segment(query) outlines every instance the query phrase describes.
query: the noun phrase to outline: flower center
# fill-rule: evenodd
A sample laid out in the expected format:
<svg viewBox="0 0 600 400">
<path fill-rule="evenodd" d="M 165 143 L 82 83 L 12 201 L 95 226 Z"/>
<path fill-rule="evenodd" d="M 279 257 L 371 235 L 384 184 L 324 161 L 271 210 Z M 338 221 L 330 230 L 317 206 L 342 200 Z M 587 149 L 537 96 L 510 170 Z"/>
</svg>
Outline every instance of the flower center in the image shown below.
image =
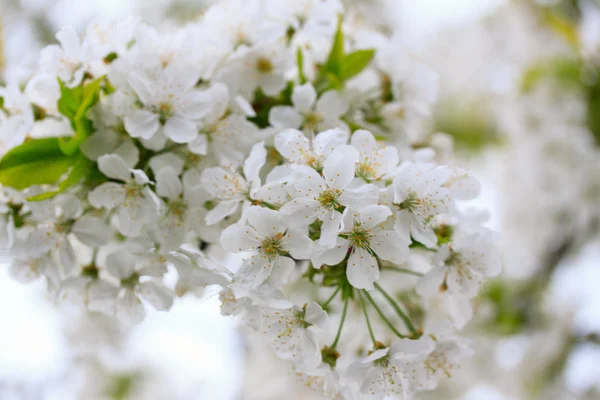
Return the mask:
<svg viewBox="0 0 600 400">
<path fill-rule="evenodd" d="M 172 116 L 172 106 L 168 103 L 161 103 L 158 108 L 159 120 L 162 125 L 164 125 L 168 119 Z"/>
<path fill-rule="evenodd" d="M 256 67 L 259 72 L 263 74 L 267 74 L 272 73 L 274 67 L 271 61 L 263 57 L 262 57 L 257 60 Z"/>
<path fill-rule="evenodd" d="M 371 234 L 370 230 L 364 229 L 359 227 L 355 227 L 349 234 L 348 239 L 354 248 L 369 248 L 370 243 L 369 242 L 372 235 Z"/>
<path fill-rule="evenodd" d="M 399 204 L 396 204 L 396 206 L 403 210 L 405 209 L 411 211 L 412 211 L 418 206 L 419 200 L 416 195 L 417 194 L 410 192 L 412 193 L 409 193 L 407 198 Z"/>
<path fill-rule="evenodd" d="M 310 112 L 305 115 L 304 120 L 304 127 L 310 129 L 316 129 L 320 123 L 324 120 L 323 116 L 319 113 L 314 112 Z"/>
<path fill-rule="evenodd" d="M 342 193 L 339 189 L 327 189 L 321 193 L 317 199 L 322 206 L 329 209 L 334 209 L 340 206 L 338 199 Z"/>
<path fill-rule="evenodd" d="M 356 176 L 361 178 L 367 180 L 367 181 L 376 179 L 377 178 L 375 169 L 374 168 L 372 164 L 367 161 L 357 164 L 356 175 Z"/>
<path fill-rule="evenodd" d="M 261 247 L 262 253 L 266 256 L 270 258 L 280 254 L 284 251 L 281 246 L 281 241 L 284 235 L 283 233 L 277 233 L 275 236 L 267 238 L 262 242 Z"/>
</svg>

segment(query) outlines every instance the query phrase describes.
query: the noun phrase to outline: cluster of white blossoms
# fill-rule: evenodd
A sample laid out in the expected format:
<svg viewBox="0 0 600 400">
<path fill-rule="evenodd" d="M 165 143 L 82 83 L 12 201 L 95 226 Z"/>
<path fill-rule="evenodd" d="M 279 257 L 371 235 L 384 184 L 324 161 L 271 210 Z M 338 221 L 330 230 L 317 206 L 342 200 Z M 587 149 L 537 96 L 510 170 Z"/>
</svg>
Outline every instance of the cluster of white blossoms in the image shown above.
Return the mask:
<svg viewBox="0 0 600 400">
<path fill-rule="evenodd" d="M 117 23 L 93 22 L 82 37 L 67 27 L 57 33 L 58 44 L 43 49 L 38 70 L 23 90 L 10 84 L 0 90 L 0 140 L 4 156 L 0 162 L 0 182 L 3 186 L 1 241 L 9 257 L 13 275 L 22 281 L 44 277 L 55 298 L 108 314 L 127 326 L 143 320 L 146 306 L 168 311 L 177 295 L 202 292 L 206 286 L 219 285 L 223 314 L 238 316 L 248 328 L 263 337 L 277 356 L 288 361 L 307 384 L 337 398 L 380 399 L 393 395 L 408 397 L 414 392 L 433 389 L 442 376 L 450 376 L 470 352 L 468 342 L 457 335 L 472 315 L 471 299 L 477 295 L 484 280 L 499 273 L 500 263 L 490 232 L 477 214 L 460 212 L 456 202 L 477 197 L 480 185 L 462 168 L 436 164 L 436 137 L 417 132 L 435 97 L 435 75 L 423 65 L 398 51 L 393 39 L 348 17 L 339 1 L 228 1 L 218 2 L 194 22 L 180 28 L 161 31 L 132 19 Z"/>
</svg>

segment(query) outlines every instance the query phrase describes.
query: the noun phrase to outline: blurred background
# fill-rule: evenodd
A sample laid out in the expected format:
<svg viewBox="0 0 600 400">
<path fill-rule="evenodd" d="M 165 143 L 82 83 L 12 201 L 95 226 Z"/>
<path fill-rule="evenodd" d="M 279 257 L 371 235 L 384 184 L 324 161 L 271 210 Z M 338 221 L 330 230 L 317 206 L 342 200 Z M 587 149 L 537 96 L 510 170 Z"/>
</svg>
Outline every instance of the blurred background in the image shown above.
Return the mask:
<svg viewBox="0 0 600 400">
<path fill-rule="evenodd" d="M 439 73 L 440 93 L 436 112 L 427 121 L 431 131 L 453 135 L 456 155 L 483 183 L 483 192 L 476 204 L 490 210 L 490 226 L 496 230 L 504 253 L 504 275 L 489 284 L 476 303 L 478 317 L 467 328 L 475 347 L 475 356 L 455 377 L 422 398 L 479 400 L 576 399 L 600 399 L 600 240 L 598 233 L 600 206 L 600 77 L 600 4 L 593 0 L 538 1 L 480 0 L 356 0 L 344 2 L 367 19 L 374 15 L 386 15 L 389 19 L 376 22 L 400 36 L 409 52 Z M 319 399 L 296 382 L 292 374 L 269 357 L 267 350 L 238 336 L 235 322 L 220 315 L 217 294 L 208 290 L 202 298 L 186 297 L 179 299 L 169 313 L 152 312 L 133 332 L 121 332 L 99 315 L 82 316 L 70 310 L 58 310 L 46 297 L 42 281 L 24 285 L 12 279 L 5 268 L 0 268 L 0 400 L 27 399 L 184 399 L 235 400 Z M 0 0 L 0 68 L 3 81 L 25 81 L 36 65 L 39 49 L 55 41 L 53 33 L 66 24 L 82 31 L 92 18 L 116 19 L 135 14 L 150 24 L 167 25 L 197 18 L 210 0 Z"/>
</svg>

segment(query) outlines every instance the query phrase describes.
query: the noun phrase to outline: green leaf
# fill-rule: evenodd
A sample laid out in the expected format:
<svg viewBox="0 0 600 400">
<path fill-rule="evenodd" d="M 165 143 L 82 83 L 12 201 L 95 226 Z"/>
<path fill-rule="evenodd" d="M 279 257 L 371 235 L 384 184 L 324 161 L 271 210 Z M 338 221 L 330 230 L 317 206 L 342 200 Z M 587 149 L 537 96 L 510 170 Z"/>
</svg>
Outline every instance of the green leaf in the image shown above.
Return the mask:
<svg viewBox="0 0 600 400">
<path fill-rule="evenodd" d="M 521 87 L 522 91 L 527 92 L 533 89 L 538 83 L 544 79 L 552 79 L 558 83 L 567 87 L 579 86 L 582 85 L 581 75 L 583 66 L 580 60 L 576 59 L 571 59 L 559 58 L 557 59 L 547 60 L 532 67 L 525 72 L 521 81 Z"/>
<path fill-rule="evenodd" d="M 87 85 L 73 88 L 68 88 L 59 78 L 59 83 L 61 90 L 61 96 L 58 102 L 58 108 L 61 113 L 70 119 L 72 127 L 75 131 L 75 135 L 68 138 L 61 138 L 58 143 L 62 152 L 67 155 L 74 155 L 79 149 L 80 144 L 93 132 L 93 125 L 91 121 L 87 116 L 87 112 L 98 102 L 102 82 L 105 77 L 101 77 L 88 83 Z"/>
<path fill-rule="evenodd" d="M 82 99 L 83 95 L 83 88 L 79 86 L 74 88 L 67 87 L 65 83 L 59 78 L 58 80 L 60 88 L 60 97 L 57 104 L 59 112 L 71 120 L 74 119 Z"/>
<path fill-rule="evenodd" d="M 308 81 L 304 72 L 304 58 L 302 50 L 303 49 L 299 46 L 298 45 L 296 56 L 299 80 L 301 85 L 305 84 Z"/>
<path fill-rule="evenodd" d="M 10 150 L 0 161 L 0 170 L 7 169 L 19 165 L 45 159 L 59 157 L 63 155 L 58 143 L 60 139 L 56 138 L 42 138 L 44 139 L 27 140 L 22 144 Z"/>
<path fill-rule="evenodd" d="M 92 171 L 93 163 L 81 154 L 75 158 L 76 160 L 65 179 L 60 182 L 57 189 L 40 194 L 27 198 L 28 201 L 39 201 L 49 199 L 66 190 L 70 187 L 78 183 Z"/>
<path fill-rule="evenodd" d="M 348 54 L 344 56 L 341 64 L 341 68 L 340 72 L 339 77 L 341 81 L 346 81 L 352 78 L 357 75 L 365 69 L 371 62 L 375 54 L 375 49 L 368 49 L 366 50 L 358 50 Z"/>
<path fill-rule="evenodd" d="M 52 184 L 58 181 L 65 172 L 73 165 L 74 158 L 63 155 L 58 157 L 39 160 L 25 163 L 0 170 L 0 183 L 18 190 L 22 190 L 31 186 L 46 184 Z"/>
<path fill-rule="evenodd" d="M 83 95 L 82 100 L 76 113 L 75 118 L 78 119 L 85 117 L 90 108 L 94 106 L 98 102 L 99 98 L 99 93 L 101 88 L 101 84 L 104 79 L 104 76 L 90 82 L 83 87 Z"/>
<path fill-rule="evenodd" d="M 333 44 L 331 49 L 327 60 L 325 64 L 325 69 L 323 72 L 326 74 L 331 73 L 337 76 L 340 76 L 341 67 L 344 56 L 344 34 L 342 28 L 342 18 L 340 15 L 338 22 L 337 29 L 334 38 Z"/>
</svg>

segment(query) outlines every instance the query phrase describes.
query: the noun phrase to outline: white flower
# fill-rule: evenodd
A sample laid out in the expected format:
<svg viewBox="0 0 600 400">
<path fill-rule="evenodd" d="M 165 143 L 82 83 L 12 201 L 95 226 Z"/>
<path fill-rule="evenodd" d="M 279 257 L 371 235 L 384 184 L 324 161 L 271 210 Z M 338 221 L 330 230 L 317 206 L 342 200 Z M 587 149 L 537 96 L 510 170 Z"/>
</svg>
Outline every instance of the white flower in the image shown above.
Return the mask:
<svg viewBox="0 0 600 400">
<path fill-rule="evenodd" d="M 116 316 L 123 323 L 127 325 L 136 324 L 142 321 L 145 315 L 145 311 L 140 298 L 145 300 L 158 310 L 167 310 L 172 306 L 174 295 L 171 290 L 164 286 L 160 278 L 162 274 L 154 268 L 137 267 L 138 259 L 131 253 L 125 250 L 119 250 L 107 256 L 106 261 L 106 269 L 108 273 L 119 280 L 121 289 L 116 300 Z M 151 279 L 141 281 L 141 277 Z"/>
<path fill-rule="evenodd" d="M 176 293 L 180 296 L 191 290 L 193 290 L 200 295 L 204 288 L 210 285 L 217 285 L 226 286 L 231 280 L 231 273 L 224 267 L 208 259 L 198 251 L 189 251 L 181 249 L 179 251 L 170 253 L 167 257 L 168 262 L 175 267 L 178 273 L 179 277 L 176 287 Z"/>
<path fill-rule="evenodd" d="M 352 286 L 361 289 L 372 290 L 374 282 L 378 280 L 380 275 L 379 264 L 377 258 L 395 263 L 401 263 L 408 257 L 409 243 L 406 239 L 393 230 L 387 228 L 385 222 L 392 213 L 387 206 L 374 205 L 363 208 L 359 213 L 349 208 L 344 211 L 342 229 L 337 239 L 335 247 L 328 249 L 317 246 L 311 259 L 315 268 L 319 268 L 322 264 L 335 265 L 341 262 L 348 255 L 348 259 L 346 272 L 348 280 Z"/>
<path fill-rule="evenodd" d="M 318 171 L 323 169 L 322 164 L 324 160 L 333 150 L 347 142 L 349 135 L 347 132 L 339 129 L 331 129 L 320 133 L 315 136 L 313 140 L 309 140 L 303 133 L 295 129 L 286 129 L 275 136 L 274 143 L 275 147 L 280 154 L 291 163 L 301 164 L 306 165 Z"/>
<path fill-rule="evenodd" d="M 356 167 L 356 176 L 363 179 L 367 182 L 382 180 L 390 176 L 395 170 L 399 161 L 398 151 L 395 147 L 378 144 L 375 138 L 370 132 L 363 130 L 356 130 L 352 136 L 350 144 L 359 151 L 360 157 Z"/>
<path fill-rule="evenodd" d="M 216 83 L 203 93 L 206 103 L 209 108 L 201 120 L 199 134 L 196 139 L 187 144 L 191 152 L 201 155 L 208 155 L 216 158 L 221 165 L 233 164 L 241 162 L 253 144 L 257 142 L 258 129 L 255 125 L 246 119 L 246 115 L 230 112 L 229 103 L 229 95 L 227 87 L 221 83 Z"/>
<path fill-rule="evenodd" d="M 451 378 L 454 371 L 460 368 L 465 359 L 471 356 L 472 352 L 469 341 L 463 338 L 450 335 L 440 334 L 430 334 L 431 338 L 435 341 L 435 348 L 429 354 L 422 364 L 421 371 L 415 374 L 413 381 L 414 387 L 418 390 L 431 390 L 437 387 L 440 379 L 443 377 Z"/>
<path fill-rule="evenodd" d="M 451 293 L 461 293 L 469 297 L 475 296 L 481 283 L 485 278 L 499 275 L 501 267 L 499 255 L 494 245 L 491 232 L 481 227 L 478 231 L 468 232 L 459 231 L 454 233 L 451 241 L 436 254 L 437 263 L 426 276 L 421 279 L 417 287 L 418 292 L 426 295 L 442 290 L 447 290 Z"/>
<path fill-rule="evenodd" d="M 210 236 L 219 232 L 206 226 L 205 220 L 208 210 L 204 207 L 210 196 L 198 183 L 200 178 L 193 172 L 188 172 L 180 179 L 177 167 L 163 166 L 156 174 L 156 194 L 165 200 L 163 207 L 163 213 L 154 226 L 154 234 L 163 249 L 177 249 L 184 241 L 187 233 L 194 232 L 202 236 Z"/>
<path fill-rule="evenodd" d="M 316 366 L 321 362 L 321 349 L 317 340 L 317 331 L 323 328 L 327 321 L 327 314 L 317 303 L 313 302 L 302 308 L 297 306 L 287 309 L 261 308 L 261 329 L 263 333 L 270 341 L 271 346 L 277 355 L 283 358 L 293 360 L 301 365 Z"/>
<path fill-rule="evenodd" d="M 347 130 L 346 124 L 339 119 L 348 111 L 348 103 L 344 96 L 337 91 L 332 90 L 325 92 L 317 101 L 317 94 L 311 83 L 295 87 L 292 96 L 293 107 L 287 106 L 276 106 L 271 109 L 269 115 L 269 123 L 274 127 L 279 129 L 292 128 L 296 129 L 303 128 L 304 132 L 312 133 L 334 128 L 340 128 Z"/>
<path fill-rule="evenodd" d="M 178 65 L 170 65 L 164 69 L 160 65 L 152 65 L 152 60 L 148 60 L 150 65 L 145 68 L 131 72 L 128 81 L 137 96 L 137 106 L 125 115 L 124 120 L 126 130 L 133 138 L 151 139 L 159 132 L 167 138 L 177 143 L 189 143 L 198 136 L 198 120 L 208 111 L 205 96 L 194 88 L 198 78 L 194 71 Z"/>
<path fill-rule="evenodd" d="M 449 189 L 444 186 L 450 177 L 451 172 L 447 167 L 426 163 L 403 162 L 393 180 L 393 206 L 397 209 L 395 227 L 398 232 L 407 238 L 411 237 L 428 247 L 436 247 L 437 239 L 431 223 L 437 216 L 454 211 L 454 203 Z"/>
<path fill-rule="evenodd" d="M 27 96 L 20 91 L 16 85 L 10 85 L 6 87 L 0 87 L 0 96 L 3 100 L 3 104 L 0 108 L 0 155 L 23 143 L 26 137 L 30 133 L 34 126 L 34 118 L 32 106 Z"/>
<path fill-rule="evenodd" d="M 367 357 L 352 364 L 347 371 L 347 377 L 350 384 L 357 384 L 358 390 L 370 399 L 381 400 L 388 396 L 398 396 L 408 399 L 414 390 L 411 383 L 415 369 L 414 364 L 421 365 L 427 356 L 433 349 L 433 341 L 425 339 L 414 340 L 408 339 L 395 340 L 390 348 L 377 349 Z"/>
<path fill-rule="evenodd" d="M 139 231 L 145 224 L 158 217 L 158 199 L 148 186 L 151 182 L 143 171 L 133 169 L 119 156 L 115 154 L 101 156 L 98 161 L 98 167 L 105 176 L 124 183 L 108 182 L 104 183 L 97 187 L 88 194 L 89 203 L 96 208 L 117 209 L 117 216 L 119 223 L 119 228 L 123 234 L 132 235 Z"/>
<path fill-rule="evenodd" d="M 289 50 L 279 41 L 268 41 L 249 47 L 245 45 L 241 45 L 227 60 L 227 64 L 217 77 L 217 79 L 246 98 L 252 98 L 255 90 L 259 87 L 266 95 L 274 96 L 283 90 L 286 84 L 285 73 L 292 59 Z"/>
<path fill-rule="evenodd" d="M 325 247 L 334 247 L 342 216 L 341 211 L 343 207 L 350 207 L 356 210 L 360 210 L 366 206 L 376 204 L 379 197 L 378 188 L 372 185 L 365 185 L 355 188 L 351 188 L 351 184 L 354 179 L 355 164 L 358 159 L 358 154 L 355 149 L 347 145 L 343 145 L 334 150 L 323 163 L 323 176 L 310 167 L 302 165 L 293 165 L 294 177 L 292 194 L 295 198 L 283 206 L 280 211 L 289 218 L 291 224 L 296 227 L 306 227 L 317 219 L 323 221 L 319 243 Z"/>
<path fill-rule="evenodd" d="M 210 210 L 206 216 L 206 223 L 211 226 L 229 216 L 238 210 L 240 202 L 244 202 L 251 198 L 256 191 L 260 186 L 260 180 L 259 173 L 266 161 L 266 151 L 262 142 L 254 145 L 250 154 L 244 163 L 243 168 L 243 176 L 234 171 L 229 171 L 220 167 L 207 168 L 202 172 L 201 179 L 202 183 L 213 198 L 218 202 L 213 209 Z"/>
<path fill-rule="evenodd" d="M 229 226 L 223 233 L 221 237 L 221 244 L 227 251 L 234 252 L 253 251 L 251 257 L 246 260 L 236 275 L 236 282 L 244 286 L 248 285 L 252 288 L 256 287 L 269 279 L 271 285 L 276 288 L 287 282 L 287 278 L 295 266 L 295 262 L 288 254 L 295 259 L 308 259 L 312 251 L 312 242 L 308 237 L 297 231 L 289 228 L 279 212 L 262 207 L 252 206 L 246 212 L 247 221 L 248 225 L 236 224 Z"/>
<path fill-rule="evenodd" d="M 76 31 L 71 27 L 64 27 L 56 34 L 56 38 L 60 45 L 50 45 L 43 49 L 40 55 L 40 66 L 41 70 L 59 78 L 70 86 L 75 86 L 81 83 L 83 76 L 86 71 L 87 63 L 89 60 L 85 51 L 82 47 L 81 41 Z"/>
</svg>

